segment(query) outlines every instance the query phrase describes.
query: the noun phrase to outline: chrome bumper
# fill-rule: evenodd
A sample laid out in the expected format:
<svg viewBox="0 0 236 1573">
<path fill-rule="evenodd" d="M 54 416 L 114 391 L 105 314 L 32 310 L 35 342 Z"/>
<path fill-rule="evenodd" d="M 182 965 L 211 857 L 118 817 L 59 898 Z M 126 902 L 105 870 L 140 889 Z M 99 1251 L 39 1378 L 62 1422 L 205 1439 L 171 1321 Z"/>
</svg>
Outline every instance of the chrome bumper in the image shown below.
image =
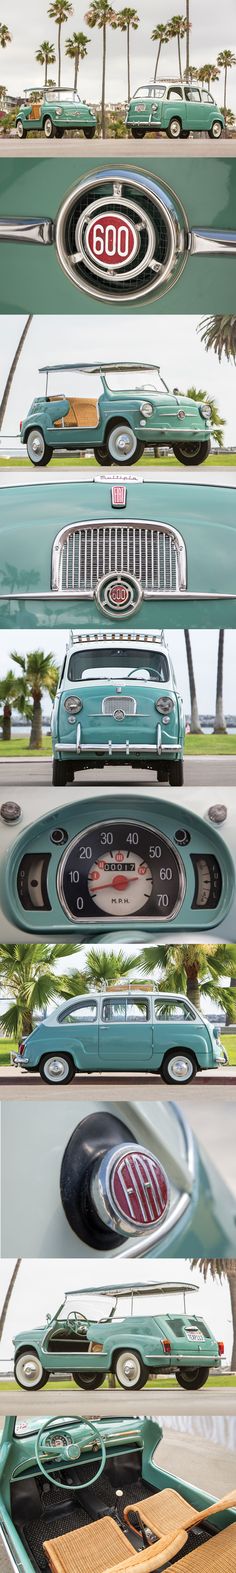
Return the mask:
<svg viewBox="0 0 236 1573">
<path fill-rule="evenodd" d="M 139 754 L 144 757 L 148 754 L 160 757 L 164 754 L 168 759 L 169 755 L 175 754 L 179 758 L 181 758 L 181 746 L 177 743 L 162 743 L 161 738 L 161 727 L 159 723 L 157 727 L 156 740 L 154 744 L 138 743 L 130 742 L 129 738 L 116 744 L 110 739 L 103 743 L 90 743 L 88 744 L 81 742 L 81 726 L 77 727 L 77 735 L 75 743 L 57 743 L 54 747 L 54 754 L 56 759 L 62 754 L 75 756 L 85 754 L 100 754 L 111 758 L 113 755 L 122 753 L 126 757 L 132 754 Z"/>
</svg>

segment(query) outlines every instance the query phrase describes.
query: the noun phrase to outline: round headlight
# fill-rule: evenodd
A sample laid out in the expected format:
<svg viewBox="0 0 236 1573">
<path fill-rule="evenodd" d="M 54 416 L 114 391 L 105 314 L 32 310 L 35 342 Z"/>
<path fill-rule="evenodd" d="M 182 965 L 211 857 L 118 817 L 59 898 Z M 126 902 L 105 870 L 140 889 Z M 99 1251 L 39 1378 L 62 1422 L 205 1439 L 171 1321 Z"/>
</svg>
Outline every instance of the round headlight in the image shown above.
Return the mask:
<svg viewBox="0 0 236 1573">
<path fill-rule="evenodd" d="M 200 412 L 205 419 L 209 419 L 211 415 L 211 411 L 209 405 L 203 403 L 200 407 Z"/>
<path fill-rule="evenodd" d="M 81 699 L 74 696 L 72 696 L 65 699 L 64 704 L 65 710 L 71 714 L 71 715 L 75 714 L 75 715 L 81 711 L 83 707 Z"/>
<path fill-rule="evenodd" d="M 167 696 L 164 696 L 159 699 L 155 701 L 155 706 L 158 712 L 162 713 L 164 715 L 170 714 L 174 707 L 174 703 L 173 699 Z"/>
<path fill-rule="evenodd" d="M 152 414 L 153 410 L 153 406 L 150 402 L 146 401 L 145 401 L 141 403 L 140 408 L 141 413 L 148 416 L 148 415 Z"/>
<path fill-rule="evenodd" d="M 62 111 L 62 109 L 57 107 L 55 112 L 57 117 L 61 115 Z"/>
</svg>

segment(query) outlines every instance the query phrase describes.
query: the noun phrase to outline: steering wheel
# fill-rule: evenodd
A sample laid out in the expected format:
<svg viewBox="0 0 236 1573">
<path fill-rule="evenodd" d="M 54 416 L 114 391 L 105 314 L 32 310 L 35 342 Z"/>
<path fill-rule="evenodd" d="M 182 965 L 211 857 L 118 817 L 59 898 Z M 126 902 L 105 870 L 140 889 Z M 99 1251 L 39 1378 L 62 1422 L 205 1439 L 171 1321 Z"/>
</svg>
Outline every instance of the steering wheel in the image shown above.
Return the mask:
<svg viewBox="0 0 236 1573">
<path fill-rule="evenodd" d="M 62 1433 L 56 1432 L 56 1446 L 58 1450 L 59 1461 L 68 1464 L 75 1462 L 80 1458 L 82 1450 L 78 1440 L 72 1441 L 70 1433 L 67 1428 L 70 1424 L 74 1423 L 74 1417 L 68 1417 L 66 1423 L 66 1430 L 62 1419 Z M 58 1481 L 51 1472 L 47 1469 L 42 1460 L 41 1449 L 47 1450 L 47 1442 L 48 1432 L 55 1427 L 55 1418 L 51 1417 L 47 1423 L 43 1423 L 37 1435 L 35 1443 L 35 1451 L 36 1461 L 41 1472 L 47 1479 L 58 1487 L 68 1491 L 68 1482 Z M 101 1453 L 101 1460 L 96 1472 L 91 1480 L 78 1482 L 74 1485 L 70 1484 L 70 1490 L 84 1489 L 98 1479 L 103 1471 L 106 1461 L 106 1448 L 104 1440 L 100 1435 L 96 1426 L 90 1421 L 86 1419 L 86 1425 L 99 1446 Z M 76 1416 L 76 1422 L 79 1426 L 84 1425 L 84 1419 Z"/>
<path fill-rule="evenodd" d="M 81 1313 L 77 1314 L 74 1310 L 68 1313 L 67 1320 L 67 1325 L 72 1328 L 76 1331 L 76 1330 L 81 1328 L 81 1324 L 87 1324 L 87 1318 Z"/>
</svg>

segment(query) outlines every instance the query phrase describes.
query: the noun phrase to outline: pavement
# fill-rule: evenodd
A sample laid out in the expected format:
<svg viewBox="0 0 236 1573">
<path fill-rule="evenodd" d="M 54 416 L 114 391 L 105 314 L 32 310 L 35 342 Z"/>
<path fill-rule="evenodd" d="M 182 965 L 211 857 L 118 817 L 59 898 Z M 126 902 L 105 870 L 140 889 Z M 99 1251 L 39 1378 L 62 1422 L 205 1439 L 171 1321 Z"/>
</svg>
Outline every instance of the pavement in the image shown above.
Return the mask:
<svg viewBox="0 0 236 1573">
<path fill-rule="evenodd" d="M 149 159 L 175 158 L 179 159 L 208 157 L 215 158 L 236 157 L 236 138 L 223 136 L 214 144 L 209 137 L 199 136 L 192 136 L 187 140 L 175 142 L 166 137 L 155 136 L 155 138 L 148 136 L 136 140 L 131 136 L 127 136 L 122 139 L 112 138 L 96 138 L 88 141 L 83 137 L 64 137 L 63 142 L 53 138 L 48 141 L 42 136 L 27 137 L 23 144 L 16 135 L 0 138 L 0 157 L 28 158 L 37 156 L 41 158 L 63 158 L 73 157 L 81 159 L 114 158 L 128 157 L 132 162 L 144 155 Z"/>
<path fill-rule="evenodd" d="M 186 757 L 184 764 L 184 782 L 186 787 L 213 786 L 222 791 L 227 786 L 233 787 L 236 782 L 236 755 Z M 68 785 L 68 792 L 79 792 L 82 785 L 130 787 L 132 791 L 137 786 L 158 786 L 155 770 L 144 770 L 122 765 L 118 767 L 108 766 L 101 769 L 86 769 L 86 772 L 75 774 L 74 782 Z M 24 785 L 49 786 L 52 781 L 52 757 L 31 759 L 30 753 L 24 758 L 13 757 L 0 760 L 0 791 L 7 786 L 11 789 Z M 171 794 L 172 790 L 167 782 L 164 787 L 164 796 Z M 160 796 L 163 796 L 163 783 L 159 783 Z"/>
<path fill-rule="evenodd" d="M 150 1091 L 160 1094 L 162 1100 L 172 1101 L 180 1095 L 183 1102 L 188 1090 L 187 1086 L 178 1087 L 165 1084 L 158 1073 L 151 1075 L 147 1072 L 138 1074 L 129 1072 L 120 1074 L 103 1072 L 85 1074 L 79 1073 L 75 1076 L 73 1084 L 63 1085 L 63 1092 L 60 1086 L 45 1086 L 38 1073 L 23 1072 L 18 1066 L 0 1065 L 0 1088 L 5 1097 L 15 1098 L 30 1101 L 36 1096 L 38 1101 L 45 1101 L 45 1097 L 61 1101 L 61 1096 L 63 1100 L 79 1099 L 82 1090 L 91 1101 L 98 1091 L 103 1101 L 108 1099 L 113 1102 L 118 1099 L 130 1097 L 138 1098 L 141 1091 L 143 1100 L 150 1098 Z M 222 1069 L 198 1073 L 194 1081 L 198 1089 L 207 1086 L 211 1086 L 211 1096 L 214 1088 L 217 1101 L 223 1089 L 236 1086 L 236 1065 L 222 1067 Z"/>
<path fill-rule="evenodd" d="M 36 468 L 28 461 L 27 465 L 22 466 L 22 448 L 19 453 L 19 467 L 11 468 L 11 446 L 14 438 L 10 437 L 8 449 L 7 438 L 3 434 L 0 440 L 0 461 L 2 456 L 9 457 L 9 465 L 0 468 L 0 487 L 10 486 L 41 485 L 46 485 L 55 483 L 66 484 L 70 482 L 101 479 L 102 471 L 97 464 L 77 465 L 65 465 L 63 453 L 58 463 L 41 470 Z M 127 482 L 132 474 L 140 481 L 152 480 L 186 484 L 226 486 L 236 487 L 236 466 L 212 466 L 203 465 L 198 468 L 189 465 L 187 469 L 179 464 L 172 466 L 159 465 L 157 461 L 144 466 L 139 463 L 135 466 L 127 466 Z M 110 482 L 119 478 L 119 467 L 114 467 L 114 472 L 111 468 L 107 473 Z"/>
</svg>

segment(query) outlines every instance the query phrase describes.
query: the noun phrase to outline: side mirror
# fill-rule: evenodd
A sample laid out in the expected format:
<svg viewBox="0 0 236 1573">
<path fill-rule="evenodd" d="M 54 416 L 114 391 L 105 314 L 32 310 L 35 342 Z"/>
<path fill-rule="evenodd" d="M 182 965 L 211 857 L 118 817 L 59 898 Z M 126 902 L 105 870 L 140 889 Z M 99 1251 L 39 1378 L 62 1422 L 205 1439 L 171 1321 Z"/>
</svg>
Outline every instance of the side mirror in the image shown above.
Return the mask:
<svg viewBox="0 0 236 1573">
<path fill-rule="evenodd" d="M 52 1318 L 51 1317 L 51 1313 L 47 1313 L 46 1316 L 46 1322 L 47 1324 L 51 1322 Z"/>
<path fill-rule="evenodd" d="M 213 1036 L 217 1039 L 218 1039 L 220 1034 L 220 1030 L 218 1026 L 214 1026 L 213 1031 Z"/>
</svg>

